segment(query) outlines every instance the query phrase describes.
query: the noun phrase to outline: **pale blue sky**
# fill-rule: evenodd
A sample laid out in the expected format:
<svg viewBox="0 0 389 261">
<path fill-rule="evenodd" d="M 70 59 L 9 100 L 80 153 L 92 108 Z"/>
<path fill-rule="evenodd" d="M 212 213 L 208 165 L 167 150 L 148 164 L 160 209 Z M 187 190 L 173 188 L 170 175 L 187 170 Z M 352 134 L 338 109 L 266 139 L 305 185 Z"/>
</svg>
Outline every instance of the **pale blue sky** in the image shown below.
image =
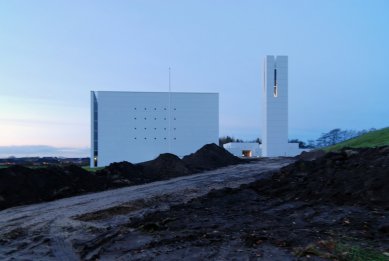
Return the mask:
<svg viewBox="0 0 389 261">
<path fill-rule="evenodd" d="M 0 146 L 25 145 L 45 145 L 66 148 L 85 148 L 89 146 L 89 90 L 166 91 L 168 87 L 168 66 L 172 67 L 172 91 L 220 92 L 220 135 L 230 135 L 245 139 L 253 139 L 260 136 L 260 94 L 263 58 L 267 54 L 289 55 L 289 137 L 305 140 L 318 137 L 321 133 L 337 127 L 350 129 L 381 128 L 389 125 L 389 89 L 387 85 L 389 53 L 389 1 L 367 0 L 314 0 L 230 1 L 222 0 L 168 1 L 129 0 L 123 1 L 26 1 L 0 1 Z"/>
</svg>

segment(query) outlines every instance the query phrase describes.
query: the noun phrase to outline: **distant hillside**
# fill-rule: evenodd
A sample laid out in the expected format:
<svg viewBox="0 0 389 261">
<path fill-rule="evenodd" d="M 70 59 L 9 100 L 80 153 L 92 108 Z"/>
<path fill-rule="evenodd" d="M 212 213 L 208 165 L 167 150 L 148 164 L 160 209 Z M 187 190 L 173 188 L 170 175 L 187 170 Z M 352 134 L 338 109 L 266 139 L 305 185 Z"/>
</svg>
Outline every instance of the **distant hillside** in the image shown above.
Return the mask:
<svg viewBox="0 0 389 261">
<path fill-rule="evenodd" d="M 14 157 L 11 157 L 7 158 L 0 158 L 0 167 L 5 166 L 17 165 L 32 166 L 36 166 L 59 165 L 71 165 L 88 166 L 91 159 L 87 158 L 70 158 L 48 157 L 24 157 L 18 158 Z"/>
<path fill-rule="evenodd" d="M 344 147 L 356 147 L 354 148 L 370 147 L 389 146 L 389 126 L 388 128 L 384 128 L 379 130 L 373 131 L 370 132 L 355 138 L 341 142 L 332 146 L 330 146 L 326 148 L 324 148 L 324 150 L 329 151 L 334 151 L 339 150 Z"/>
</svg>

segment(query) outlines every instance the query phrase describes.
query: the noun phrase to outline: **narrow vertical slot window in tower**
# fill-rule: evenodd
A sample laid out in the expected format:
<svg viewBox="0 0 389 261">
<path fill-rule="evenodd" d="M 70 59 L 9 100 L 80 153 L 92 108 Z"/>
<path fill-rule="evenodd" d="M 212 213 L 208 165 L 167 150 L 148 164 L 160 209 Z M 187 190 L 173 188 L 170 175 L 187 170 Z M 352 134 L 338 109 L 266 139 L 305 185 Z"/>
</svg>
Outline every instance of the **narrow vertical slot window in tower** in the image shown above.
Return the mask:
<svg viewBox="0 0 389 261">
<path fill-rule="evenodd" d="M 97 167 L 98 165 L 98 105 L 96 93 L 93 90 L 91 93 L 91 126 L 92 130 L 91 137 L 91 148 L 92 146 L 91 153 L 91 159 L 90 166 L 93 167 Z"/>
<path fill-rule="evenodd" d="M 274 72 L 274 88 L 273 93 L 274 97 L 277 97 L 278 95 L 278 90 L 277 75 L 277 70 L 275 67 Z"/>
</svg>

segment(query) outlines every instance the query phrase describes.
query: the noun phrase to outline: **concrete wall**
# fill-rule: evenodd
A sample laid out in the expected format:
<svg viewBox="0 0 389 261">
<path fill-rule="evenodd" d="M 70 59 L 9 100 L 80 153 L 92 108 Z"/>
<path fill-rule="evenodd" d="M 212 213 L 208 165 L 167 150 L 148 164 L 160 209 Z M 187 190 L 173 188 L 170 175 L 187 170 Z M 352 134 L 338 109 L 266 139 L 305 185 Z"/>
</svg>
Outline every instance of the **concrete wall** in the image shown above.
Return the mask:
<svg viewBox="0 0 389 261">
<path fill-rule="evenodd" d="M 262 92 L 262 155 L 266 157 L 285 156 L 289 156 L 288 139 L 288 56 L 266 56 L 264 63 L 264 80 Z M 275 84 L 278 90 L 275 93 Z"/>
<path fill-rule="evenodd" d="M 92 138 L 91 155 L 94 151 L 98 151 L 97 160 L 97 166 L 105 166 L 113 162 L 126 161 L 136 163 L 153 159 L 162 153 L 170 152 L 180 157 L 192 153 L 207 143 L 217 143 L 219 134 L 219 102 L 217 93 L 194 93 L 132 92 L 100 92 L 92 92 L 91 108 L 92 110 Z M 93 124 L 96 114 L 98 124 Z M 91 165 L 93 165 L 93 157 L 91 157 Z M 97 102 L 92 102 L 95 96 Z M 93 112 L 97 107 L 97 114 Z M 97 143 L 98 149 L 94 150 Z M 97 136 L 97 142 L 93 139 Z"/>
<path fill-rule="evenodd" d="M 230 142 L 232 143 L 227 143 L 222 146 L 232 154 L 238 157 L 242 157 L 242 151 L 245 150 L 251 150 L 252 152 L 252 157 L 259 157 L 263 156 L 262 153 L 262 144 L 254 143 L 250 143 L 242 142 L 244 143 Z M 304 151 L 309 151 L 309 149 L 300 149 L 298 143 L 286 143 L 285 155 L 278 155 L 281 156 L 294 156 L 298 155 Z"/>
<path fill-rule="evenodd" d="M 309 149 L 301 149 L 299 148 L 299 144 L 297 143 L 288 143 L 287 146 L 288 149 L 287 156 L 296 156 L 300 154 L 304 151 L 309 151 Z"/>
<path fill-rule="evenodd" d="M 232 154 L 238 157 L 242 157 L 242 151 L 245 150 L 250 150 L 252 153 L 252 157 L 260 157 L 262 153 L 261 152 L 261 148 L 259 143 L 252 143 L 242 142 L 244 143 L 236 142 L 231 142 L 223 145 L 223 147 L 227 150 Z"/>
</svg>

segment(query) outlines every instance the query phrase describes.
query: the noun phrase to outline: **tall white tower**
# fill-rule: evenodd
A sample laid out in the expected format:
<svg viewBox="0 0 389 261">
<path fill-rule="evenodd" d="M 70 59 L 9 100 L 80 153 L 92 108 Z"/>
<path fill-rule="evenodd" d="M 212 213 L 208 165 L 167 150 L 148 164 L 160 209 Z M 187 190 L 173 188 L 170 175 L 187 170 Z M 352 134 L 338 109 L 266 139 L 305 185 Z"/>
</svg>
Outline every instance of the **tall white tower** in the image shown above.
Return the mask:
<svg viewBox="0 0 389 261">
<path fill-rule="evenodd" d="M 269 55 L 265 57 L 264 66 L 264 81 L 262 97 L 262 156 L 268 157 L 283 156 L 289 156 L 288 133 L 288 56 L 273 56 Z"/>
</svg>

